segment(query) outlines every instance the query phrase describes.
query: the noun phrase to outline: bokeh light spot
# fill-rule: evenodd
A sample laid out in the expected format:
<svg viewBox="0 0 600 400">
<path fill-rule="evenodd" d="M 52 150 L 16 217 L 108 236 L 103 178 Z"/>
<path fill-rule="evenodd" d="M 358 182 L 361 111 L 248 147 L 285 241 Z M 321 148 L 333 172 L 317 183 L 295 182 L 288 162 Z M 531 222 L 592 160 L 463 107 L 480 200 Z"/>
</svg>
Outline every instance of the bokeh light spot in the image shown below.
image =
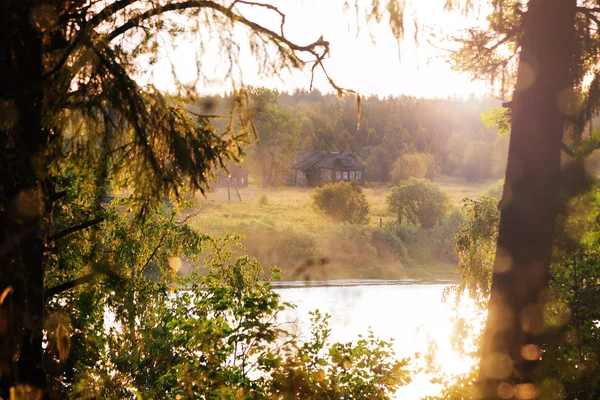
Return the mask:
<svg viewBox="0 0 600 400">
<path fill-rule="evenodd" d="M 525 400 L 530 399 L 534 399 L 537 394 L 536 386 L 530 383 L 526 383 L 524 384 L 520 384 L 516 385 L 515 391 L 517 399 L 521 399 Z"/>
<path fill-rule="evenodd" d="M 506 382 L 505 382 L 498 384 L 498 396 L 502 399 L 509 399 L 513 397 L 514 395 L 514 389 L 512 385 Z"/>
<path fill-rule="evenodd" d="M 525 344 L 521 349 L 521 353 L 522 357 L 526 360 L 530 360 L 531 361 L 540 359 L 541 355 L 541 350 L 539 346 L 535 344 Z"/>
</svg>

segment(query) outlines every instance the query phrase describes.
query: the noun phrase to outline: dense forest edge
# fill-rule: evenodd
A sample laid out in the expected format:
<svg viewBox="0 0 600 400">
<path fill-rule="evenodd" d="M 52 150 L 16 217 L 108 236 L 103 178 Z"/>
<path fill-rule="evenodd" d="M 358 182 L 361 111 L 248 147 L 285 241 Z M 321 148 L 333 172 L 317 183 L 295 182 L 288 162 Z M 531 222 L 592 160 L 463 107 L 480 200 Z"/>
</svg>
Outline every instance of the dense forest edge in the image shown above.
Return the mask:
<svg viewBox="0 0 600 400">
<path fill-rule="evenodd" d="M 288 93 L 266 88 L 249 88 L 249 109 L 259 136 L 252 138 L 237 162 L 227 166 L 240 166 L 249 172 L 250 187 L 227 187 L 223 180 L 205 195 L 196 195 L 198 215 L 189 221 L 199 231 L 220 236 L 232 232 L 243 235 L 244 251 L 260 260 L 264 265 L 282 267 L 284 280 L 381 279 L 460 279 L 455 269 L 458 261 L 453 249 L 454 238 L 464 219 L 462 208 L 464 199 L 488 194 L 500 198 L 502 188 L 501 179 L 506 165 L 508 136 L 501 126 L 505 114 L 497 100 L 477 98 L 422 99 L 403 96 L 382 98 L 362 98 L 359 115 L 355 98 L 302 90 Z M 297 153 L 316 150 L 353 153 L 366 166 L 364 192 L 369 210 L 360 221 L 331 215 L 315 206 L 313 199 L 314 187 L 292 185 Z M 428 210 L 423 213 L 440 213 L 425 227 L 420 220 L 400 219 L 389 203 L 391 189 L 411 179 L 425 179 L 440 187 L 443 199 L 438 211 Z M 191 109 L 199 113 L 225 115 L 232 98 L 228 96 L 212 96 L 198 101 Z M 225 130 L 225 118 L 214 118 L 216 129 Z M 347 199 L 336 199 L 337 204 L 346 203 Z"/>
</svg>

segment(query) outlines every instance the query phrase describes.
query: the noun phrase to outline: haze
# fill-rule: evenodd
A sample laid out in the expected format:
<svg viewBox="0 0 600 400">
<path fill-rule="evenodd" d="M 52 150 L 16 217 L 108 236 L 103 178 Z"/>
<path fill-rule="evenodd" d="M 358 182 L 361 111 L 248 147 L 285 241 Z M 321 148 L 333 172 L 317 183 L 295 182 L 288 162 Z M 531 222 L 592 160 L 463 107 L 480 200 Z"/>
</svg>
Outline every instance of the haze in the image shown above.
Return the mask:
<svg viewBox="0 0 600 400">
<path fill-rule="evenodd" d="M 447 60 L 452 43 L 438 41 L 437 37 L 456 34 L 462 29 L 482 23 L 478 9 L 467 13 L 443 11 L 445 0 L 422 0 L 408 5 L 405 17 L 405 38 L 400 43 L 395 39 L 385 17 L 381 24 L 372 23 L 366 26 L 364 14 L 357 15 L 354 8 L 344 11 L 344 0 L 290 0 L 277 5 L 286 16 L 286 36 L 295 43 L 306 44 L 322 36 L 331 43 L 331 54 L 325 64 L 329 74 L 339 86 L 357 91 L 363 95 L 410 95 L 418 97 L 465 97 L 471 94 L 482 95 L 490 92 L 483 81 L 474 81 L 466 74 L 453 71 Z M 145 77 L 160 89 L 168 91 L 174 87 L 173 70 L 181 82 L 194 82 L 197 75 L 194 54 L 198 47 L 197 41 L 178 38 L 176 42 L 168 45 L 169 49 Z M 241 81 L 244 85 L 263 86 L 283 90 L 306 89 L 310 88 L 310 65 L 303 71 L 283 72 L 280 77 L 268 77 L 260 74 L 255 61 L 246 49 L 241 49 L 240 63 Z M 231 82 L 223 83 L 223 70 L 218 62 L 217 49 L 210 49 L 210 40 L 202 56 L 203 72 L 214 80 L 196 85 L 200 92 L 222 92 L 231 88 Z M 266 25 L 275 31 L 279 30 L 279 20 L 277 14 L 248 6 L 243 6 L 244 15 Z M 324 92 L 332 90 L 323 73 L 319 72 L 315 75 L 314 86 Z M 419 28 L 415 42 L 415 21 Z"/>
</svg>

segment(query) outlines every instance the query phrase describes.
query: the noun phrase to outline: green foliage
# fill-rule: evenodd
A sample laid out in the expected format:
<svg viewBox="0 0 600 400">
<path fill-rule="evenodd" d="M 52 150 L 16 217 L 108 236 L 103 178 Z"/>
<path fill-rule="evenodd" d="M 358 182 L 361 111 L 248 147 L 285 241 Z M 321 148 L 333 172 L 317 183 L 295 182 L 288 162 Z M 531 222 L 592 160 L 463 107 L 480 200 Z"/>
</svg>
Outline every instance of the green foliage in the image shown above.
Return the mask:
<svg viewBox="0 0 600 400">
<path fill-rule="evenodd" d="M 481 119 L 488 128 L 492 127 L 496 127 L 500 136 L 504 136 L 510 134 L 511 124 L 511 108 L 493 108 L 481 113 Z"/>
<path fill-rule="evenodd" d="M 500 84 L 501 93 L 505 94 L 515 81 L 515 65 L 520 46 L 519 39 L 522 31 L 521 27 L 523 23 L 523 3 L 515 0 L 503 0 L 494 3 L 494 9 L 487 17 L 488 24 L 483 28 L 471 29 L 467 35 L 455 39 L 460 45 L 459 49 L 451 54 L 450 61 L 456 70 L 467 72 L 473 76 Z M 473 2 L 466 2 L 472 6 Z"/>
<path fill-rule="evenodd" d="M 492 160 L 492 147 L 487 143 L 483 141 L 476 141 L 468 144 L 465 150 L 461 166 L 461 174 L 470 181 L 477 181 L 488 178 L 491 174 Z"/>
<path fill-rule="evenodd" d="M 263 88 L 251 88 L 249 92 L 250 103 L 249 111 L 258 135 L 256 142 L 251 144 L 248 149 L 249 158 L 254 170 L 258 172 L 264 186 L 281 185 L 287 180 L 290 172 L 290 161 L 295 159 L 301 125 L 289 109 L 283 107 L 278 103 L 279 91 Z M 305 122 L 304 132 L 310 134 L 310 125 L 307 127 Z"/>
<path fill-rule="evenodd" d="M 274 375 L 273 384 L 274 393 L 287 398 L 307 398 L 330 399 L 346 398 L 361 399 L 389 399 L 398 388 L 410 382 L 412 378 L 406 369 L 409 359 L 395 360 L 392 343 L 377 339 L 371 331 L 366 337 L 359 335 L 357 342 L 337 343 L 327 347 L 329 331 L 327 327 L 328 315 L 324 316 L 317 311 L 312 313 L 311 321 L 313 326 L 310 340 L 297 349 L 293 349 L 291 355 Z"/>
<path fill-rule="evenodd" d="M 387 200 L 389 211 L 396 215 L 398 223 L 401 224 L 405 221 L 416 226 L 420 226 L 423 228 L 432 228 L 441 222 L 447 213 L 449 205 L 449 200 L 447 196 L 439 187 L 439 186 L 422 179 L 410 179 L 397 186 L 392 188 Z"/>
<path fill-rule="evenodd" d="M 306 151 L 321 150 L 354 152 L 367 167 L 366 174 L 369 181 L 388 182 L 391 178 L 392 164 L 405 153 L 416 153 L 427 154 L 433 157 L 440 173 L 461 177 L 465 177 L 460 168 L 465 150 L 471 142 L 483 141 L 496 152 L 499 161 L 506 159 L 507 149 L 496 144 L 498 134 L 496 126 L 488 127 L 482 122 L 480 114 L 489 109 L 500 107 L 499 101 L 490 98 L 448 99 L 417 99 L 406 96 L 379 98 L 375 96 L 361 99 L 360 124 L 357 128 L 357 112 L 355 99 L 348 97 L 340 99 L 336 96 L 315 91 L 273 92 L 271 96 L 264 94 L 270 89 L 252 88 L 250 99 L 263 96 L 262 105 L 271 104 L 271 109 L 257 107 L 257 117 L 261 118 L 277 114 L 274 110 L 282 110 L 284 116 L 277 116 L 276 123 L 283 126 L 290 112 L 298 127 L 297 144 L 290 140 L 274 143 L 273 151 L 276 159 L 284 160 L 287 164 L 276 162 L 275 174 L 285 174 L 288 165 L 294 164 L 296 156 L 293 151 Z M 255 176 L 260 176 L 270 168 L 271 155 L 257 152 L 253 144 L 248 150 L 248 165 Z M 256 123 L 260 146 L 268 145 L 267 139 L 273 136 L 290 136 L 272 124 Z M 217 98 L 218 113 L 225 114 L 229 111 L 224 107 L 232 101 L 228 96 Z M 225 127 L 226 121 L 214 121 L 218 128 Z M 437 170 L 431 169 L 426 177 L 433 179 Z M 280 184 L 282 179 L 278 178 L 273 184 Z M 501 166 L 497 170 L 504 172 Z"/>
<path fill-rule="evenodd" d="M 60 392 L 75 390 L 77 382 L 88 369 L 94 367 L 100 368 L 99 357 L 104 351 L 124 358 L 123 352 L 133 352 L 133 348 L 125 346 L 118 340 L 109 336 L 105 328 L 105 313 L 113 314 L 123 333 L 134 330 L 138 319 L 144 317 L 145 302 L 152 300 L 154 295 L 148 291 L 174 283 L 179 269 L 186 263 L 194 263 L 203 248 L 211 239 L 190 229 L 185 222 L 187 218 L 179 214 L 180 206 L 173 202 L 146 209 L 145 218 L 136 217 L 136 208 L 130 197 L 122 197 L 102 206 L 105 212 L 105 220 L 100 229 L 81 230 L 58 240 L 58 251 L 50 256 L 46 278 L 49 300 L 47 311 L 46 328 L 49 337 L 46 355 L 46 366 L 56 389 Z M 76 217 L 98 206 L 95 198 L 85 196 L 77 197 L 78 201 L 70 201 L 69 196 L 76 196 L 82 187 L 72 181 L 66 194 L 67 200 L 56 212 L 66 220 L 71 215 Z M 118 375 L 112 380 L 113 362 L 120 369 L 120 359 L 113 359 L 96 375 L 87 377 L 97 385 L 115 385 L 114 390 L 122 390 L 133 376 Z M 91 276 L 90 284 L 59 290 L 61 284 L 72 282 L 83 276 Z M 143 353 L 126 353 L 132 357 L 146 357 Z M 88 397 L 102 397 L 92 390 Z M 78 397 L 87 397 L 83 391 Z M 158 352 L 158 348 L 148 350 Z"/>
<path fill-rule="evenodd" d="M 396 225 L 387 232 L 392 233 L 392 238 L 400 242 L 405 249 L 406 254 L 404 260 L 409 265 L 417 265 L 421 270 L 425 266 L 429 266 L 439 263 L 456 264 L 457 260 L 453 246 L 453 241 L 464 219 L 460 212 L 454 211 L 439 224 L 433 228 L 427 229 L 419 229 L 414 226 Z"/>
<path fill-rule="evenodd" d="M 544 358 L 539 372 L 546 378 L 541 392 L 549 399 L 571 398 L 594 399 L 600 397 L 600 371 L 597 364 L 600 359 L 600 345 L 598 339 L 600 332 L 599 320 L 600 322 L 600 292 L 597 287 L 600 277 L 600 254 L 597 241 L 590 246 L 584 243 L 575 250 L 567 253 L 562 253 L 552 264 L 552 277 L 549 300 L 544 315 L 545 323 L 549 332 L 556 339 L 544 348 Z M 597 235 L 598 229 L 597 222 L 592 229 Z M 598 212 L 592 211 L 597 216 Z"/>
<path fill-rule="evenodd" d="M 341 395 L 353 398 L 369 398 L 388 399 L 398 387 L 410 381 L 407 359 L 396 360 L 390 343 L 375 338 L 372 334 L 353 343 L 329 343 L 327 318 L 317 311 L 313 313 L 311 336 L 301 341 L 278 324 L 278 315 L 294 306 L 281 302 L 268 281 L 262 280 L 263 271 L 257 260 L 246 257 L 231 258 L 238 243 L 235 237 L 219 239 L 204 237 L 202 266 L 190 276 L 154 281 L 139 277 L 79 291 L 62 294 L 52 302 L 50 317 L 47 322 L 49 333 L 48 358 L 56 373 L 56 388 L 64 397 L 85 398 L 231 398 L 269 399 L 274 397 L 331 398 Z M 273 278 L 277 279 L 278 269 L 273 269 Z M 105 324 L 105 314 L 110 322 Z"/>
<path fill-rule="evenodd" d="M 329 50 L 329 42 L 322 40 L 300 46 L 284 37 L 284 14 L 279 34 L 222 2 L 152 2 L 136 0 L 92 2 L 85 0 L 47 2 L 35 0 L 24 3 L 2 2 L 1 13 L 5 17 L 0 25 L 0 54 L 0 109 L 0 159 L 11 161 L 0 163 L 2 195 L 0 199 L 0 247 L 10 252 L 0 258 L 0 292 L 8 293 L 11 287 L 14 301 L 0 302 L 0 325 L 9 328 L 0 330 L 0 397 L 8 397 L 13 385 L 31 385 L 32 392 L 45 386 L 45 367 L 41 361 L 45 304 L 46 270 L 64 287 L 82 282 L 89 283 L 90 271 L 111 271 L 116 277 L 123 268 L 132 270 L 133 280 L 150 262 L 165 263 L 161 249 L 187 247 L 182 239 L 167 243 L 180 229 L 172 218 L 157 216 L 156 207 L 167 198 L 176 201 L 188 189 L 206 191 L 214 169 L 244 156 L 240 146 L 247 143 L 252 127 L 248 90 L 239 85 L 239 54 L 254 55 L 263 75 L 304 67 L 303 54 L 322 58 Z M 178 38 L 195 39 L 197 53 L 191 54 L 197 68 L 196 77 L 183 85 L 172 72 L 175 84 L 165 96 L 150 82 L 138 85 L 140 66 L 152 65 Z M 212 123 L 210 113 L 189 109 L 200 80 L 205 79 L 207 47 L 219 67 L 212 73 L 232 83 L 230 108 L 218 133 Z M 130 197 L 120 210 L 103 215 L 102 206 L 91 204 L 107 185 Z M 73 235 L 90 239 L 82 243 L 54 245 L 64 230 L 75 232 L 100 223 L 104 218 L 111 234 L 100 237 L 91 229 Z M 271 119 L 293 137 L 293 121 L 287 113 L 275 109 Z M 57 182 L 68 179 L 87 189 L 81 199 L 75 196 Z M 31 197 L 26 224 L 14 209 L 22 197 Z M 145 227 L 145 231 L 116 215 L 121 213 Z M 266 10 L 277 9 L 269 4 L 254 4 Z M 157 226 L 141 221 L 155 220 Z M 66 277 L 83 280 L 60 281 Z"/>
<path fill-rule="evenodd" d="M 425 178 L 430 179 L 435 179 L 438 173 L 438 169 L 432 154 L 422 153 L 405 153 L 398 158 L 392 165 L 391 173 L 391 181 L 395 183 L 412 178 L 419 179 Z"/>
<path fill-rule="evenodd" d="M 369 205 L 360 185 L 355 181 L 347 182 L 341 181 L 336 183 L 324 185 L 323 187 L 315 189 L 313 196 L 313 203 L 316 208 L 336 221 L 358 224 L 367 222 L 367 218 L 369 211 Z"/>
<path fill-rule="evenodd" d="M 465 374 L 446 379 L 442 378 L 435 382 L 443 385 L 443 386 L 440 394 L 435 396 L 428 396 L 421 400 L 457 400 L 477 398 L 477 394 L 476 389 L 473 384 L 476 380 L 479 372 L 475 369 L 472 369 L 471 371 Z"/>
<path fill-rule="evenodd" d="M 505 181 L 505 179 L 500 179 L 498 182 L 490 186 L 487 190 L 485 196 L 494 198 L 497 200 L 501 200 L 502 195 Z"/>
<path fill-rule="evenodd" d="M 460 229 L 454 241 L 454 245 L 459 261 L 458 270 L 462 276 L 462 281 L 458 288 L 459 294 L 467 289 L 472 297 L 484 303 L 489 296 L 498 232 L 498 225 L 500 216 L 497 199 L 488 197 L 482 197 L 476 200 L 465 199 L 463 209 L 466 215 L 466 221 Z"/>
<path fill-rule="evenodd" d="M 600 295 L 597 284 L 600 278 L 600 248 L 599 200 L 598 189 L 596 188 L 569 201 L 569 217 L 561 221 L 551 269 L 551 277 L 548 297 L 544 307 L 544 323 L 545 335 L 549 338 L 541 350 L 541 361 L 537 371 L 540 377 L 539 398 L 558 399 L 569 398 L 596 399 L 600 393 L 598 361 L 600 357 L 600 347 L 598 343 L 600 312 Z M 466 200 L 464 207 L 468 218 L 456 238 L 455 247 L 460 260 L 459 267 L 463 282 L 455 288 L 460 295 L 466 290 L 477 302 L 480 312 L 486 309 L 489 295 L 499 216 L 496 199 L 484 197 L 477 200 Z M 470 374 L 445 382 L 446 387 L 441 395 L 434 398 L 441 400 L 469 397 L 477 374 L 475 369 Z M 476 343 L 480 343 L 481 337 L 475 337 Z"/>
</svg>

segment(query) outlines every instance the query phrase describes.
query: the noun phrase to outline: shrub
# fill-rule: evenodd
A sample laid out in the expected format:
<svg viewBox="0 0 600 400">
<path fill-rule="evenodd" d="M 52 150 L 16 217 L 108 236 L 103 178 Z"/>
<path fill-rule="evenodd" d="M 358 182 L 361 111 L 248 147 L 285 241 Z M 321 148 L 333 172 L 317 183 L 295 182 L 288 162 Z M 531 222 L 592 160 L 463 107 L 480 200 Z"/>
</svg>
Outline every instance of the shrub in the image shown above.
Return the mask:
<svg viewBox="0 0 600 400">
<path fill-rule="evenodd" d="M 458 289 L 461 293 L 468 287 L 473 298 L 480 301 L 488 298 L 491 285 L 492 273 L 496 251 L 496 244 L 498 233 L 498 227 L 500 215 L 498 207 L 498 200 L 493 198 L 485 196 L 475 200 L 467 199 L 463 200 L 463 209 L 466 214 L 466 221 L 461 227 L 454 241 L 455 250 L 459 260 L 458 269 L 463 279 Z"/>
<path fill-rule="evenodd" d="M 392 188 L 390 195 L 387 198 L 388 207 L 389 211 L 397 215 L 398 223 L 402 224 L 403 221 L 407 221 L 412 224 L 424 228 L 431 228 L 438 224 L 445 216 L 447 212 L 449 204 L 448 197 L 438 186 L 423 179 L 412 179 Z"/>
<path fill-rule="evenodd" d="M 320 188 L 315 189 L 313 196 L 313 202 L 315 207 L 335 220 L 340 222 L 361 223 L 367 222 L 367 217 L 369 210 L 369 204 L 360 186 L 355 181 L 347 182 L 341 182 L 326 185 Z"/>
<path fill-rule="evenodd" d="M 232 236 L 219 239 L 207 237 L 202 266 L 209 271 L 204 277 L 194 274 L 184 277 L 174 277 L 176 285 L 139 279 L 108 292 L 102 292 L 103 287 L 79 298 L 86 310 L 95 313 L 80 323 L 84 329 L 71 349 L 68 361 L 73 364 L 74 376 L 67 371 L 61 377 L 64 392 L 61 398 L 141 398 L 140 392 L 147 398 L 229 399 L 333 399 L 344 398 L 390 399 L 394 392 L 411 381 L 409 359 L 397 359 L 390 343 L 368 334 L 348 343 L 334 343 L 329 336 L 328 315 L 315 311 L 311 313 L 310 331 L 301 342 L 295 334 L 282 327 L 279 318 L 294 307 L 283 302 L 267 280 L 262 279 L 264 272 L 258 260 L 245 256 L 232 259 L 232 249 L 240 246 Z M 130 298 L 133 289 L 136 295 L 135 325 L 130 314 L 116 311 Z M 108 311 L 115 315 L 110 329 L 103 328 L 104 316 Z M 277 279 L 278 269 L 273 269 L 273 279 Z M 55 324 L 64 321 L 61 315 Z"/>
<path fill-rule="evenodd" d="M 391 180 L 395 183 L 412 178 L 421 179 L 421 178 L 434 179 L 437 177 L 438 169 L 432 154 L 422 153 L 405 153 L 398 158 L 392 165 L 391 173 Z"/>
<path fill-rule="evenodd" d="M 496 183 L 490 186 L 487 191 L 485 195 L 485 196 L 494 198 L 498 200 L 500 200 L 502 196 L 504 186 L 505 178 L 501 179 Z"/>
<path fill-rule="evenodd" d="M 259 204 L 262 206 L 266 206 L 269 205 L 269 200 L 266 194 L 265 193 L 261 193 L 258 197 L 257 199 Z"/>
</svg>

